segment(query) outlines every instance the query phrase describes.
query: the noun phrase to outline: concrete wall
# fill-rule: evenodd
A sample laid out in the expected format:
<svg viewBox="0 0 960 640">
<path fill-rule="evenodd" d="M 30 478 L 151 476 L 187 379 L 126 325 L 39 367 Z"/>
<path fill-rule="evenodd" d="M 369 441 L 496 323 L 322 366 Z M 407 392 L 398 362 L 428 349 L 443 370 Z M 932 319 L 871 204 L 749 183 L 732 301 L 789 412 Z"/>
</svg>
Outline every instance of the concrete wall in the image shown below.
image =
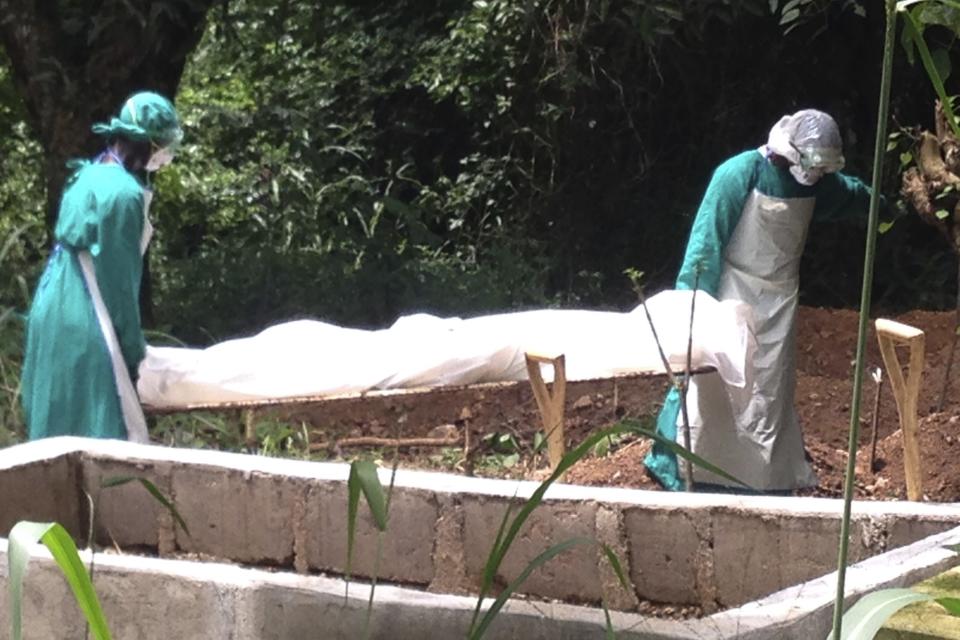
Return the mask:
<svg viewBox="0 0 960 640">
<path fill-rule="evenodd" d="M 111 631 L 118 640 L 166 640 L 170 638 L 254 640 L 355 640 L 364 630 L 369 586 L 353 583 L 347 598 L 343 580 L 247 568 L 212 562 L 203 563 L 100 553 L 96 560 L 95 584 Z M 826 637 L 830 625 L 835 582 L 831 575 L 795 586 L 755 602 L 697 620 L 662 620 L 631 613 L 611 612 L 613 627 L 620 640 L 808 640 Z M 370 623 L 371 639 L 400 640 L 464 638 L 476 599 L 381 585 L 376 591 Z M 548 602 L 508 601 L 485 637 L 500 640 L 599 640 L 605 637 L 603 613 L 599 609 Z M 944 547 L 960 542 L 959 527 L 852 566 L 847 574 L 848 605 L 864 594 L 879 588 L 910 585 L 956 564 L 956 555 Z M 23 637 L 29 640 L 83 640 L 85 636 L 81 615 L 66 584 L 47 553 L 40 551 L 31 563 L 24 587 Z M 0 631 L 10 628 L 7 574 L 7 541 L 0 539 Z"/>
<path fill-rule="evenodd" d="M 204 451 L 167 449 L 117 442 L 59 439 L 0 451 L 0 524 L 34 516 L 68 521 L 75 528 L 82 517 L 75 488 L 78 483 L 95 499 L 99 542 L 124 549 L 155 548 L 162 557 L 192 557 L 341 574 L 346 570 L 346 465 L 310 463 Z M 576 545 L 531 574 L 521 591 L 530 595 L 592 605 L 604 601 L 617 610 L 634 610 L 640 600 L 700 605 L 708 612 L 739 605 L 829 572 L 834 568 L 841 504 L 831 500 L 671 493 L 556 485 L 519 533 L 497 574 L 496 585 L 510 584 L 546 547 L 575 537 L 599 540 L 616 550 L 631 585 L 624 591 L 597 545 Z M 362 502 L 351 572 L 357 576 L 372 576 L 378 543 L 383 546 L 378 575 L 381 579 L 444 593 L 476 592 L 488 553 L 510 501 L 521 501 L 535 491 L 536 483 L 490 480 L 402 470 L 396 478 L 388 532 L 379 537 Z M 850 556 L 856 561 L 960 524 L 960 510 L 953 505 L 857 503 Z M 146 477 L 173 500 L 191 531 L 189 537 L 137 482 L 103 490 L 104 479 L 123 476 Z M 46 487 L 37 501 L 24 500 L 24 487 Z M 14 465 L 8 462 L 28 453 L 32 462 Z M 384 471 L 380 479 L 387 485 L 390 472 Z"/>
</svg>

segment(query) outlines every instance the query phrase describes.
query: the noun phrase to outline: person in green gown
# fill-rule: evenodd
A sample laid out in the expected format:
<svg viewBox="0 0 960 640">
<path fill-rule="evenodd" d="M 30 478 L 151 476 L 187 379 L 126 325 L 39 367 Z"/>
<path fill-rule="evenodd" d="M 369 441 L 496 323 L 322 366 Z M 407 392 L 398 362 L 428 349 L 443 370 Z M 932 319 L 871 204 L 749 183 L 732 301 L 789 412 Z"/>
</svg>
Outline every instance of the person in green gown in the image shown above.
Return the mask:
<svg viewBox="0 0 960 640">
<path fill-rule="evenodd" d="M 752 307 L 756 350 L 750 357 L 752 384 L 741 390 L 723 384 L 716 373 L 692 378 L 687 403 L 693 452 L 757 490 L 784 492 L 815 485 L 818 480 L 806 459 L 801 430 L 794 402 L 796 383 L 796 320 L 799 297 L 799 268 L 809 225 L 863 214 L 869 207 L 870 190 L 861 180 L 840 172 L 845 165 L 839 128 L 833 118 L 822 111 L 807 109 L 783 117 L 772 127 L 766 144 L 735 155 L 716 168 L 694 220 L 676 288 L 689 290 L 697 288 L 718 299 L 743 301 Z M 674 452 L 657 442 L 645 460 L 646 468 L 668 489 L 679 490 L 685 487 Z M 665 439 L 677 440 L 682 395 L 671 388 L 658 417 L 657 430 Z M 694 464 L 692 481 L 709 485 L 738 486 Z"/>
<path fill-rule="evenodd" d="M 60 204 L 54 235 L 56 243 L 38 284 L 28 316 L 21 393 L 29 439 L 68 435 L 148 441 L 147 429 L 135 388 L 138 366 L 145 353 L 145 341 L 140 321 L 139 298 L 144 253 L 152 232 L 148 211 L 152 193 L 149 186 L 150 174 L 171 161 L 182 136 L 179 117 L 171 101 L 156 93 L 141 92 L 132 95 L 109 122 L 93 125 L 93 131 L 105 138 L 106 149 L 93 160 L 74 161 Z"/>
</svg>

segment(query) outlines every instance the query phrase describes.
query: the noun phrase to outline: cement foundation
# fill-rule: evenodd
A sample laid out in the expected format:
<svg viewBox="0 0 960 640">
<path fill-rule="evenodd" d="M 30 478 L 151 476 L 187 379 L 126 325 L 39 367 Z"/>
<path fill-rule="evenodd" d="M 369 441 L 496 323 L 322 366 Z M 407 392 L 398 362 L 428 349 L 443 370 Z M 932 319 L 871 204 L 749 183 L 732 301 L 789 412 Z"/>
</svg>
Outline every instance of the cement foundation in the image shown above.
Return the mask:
<svg viewBox="0 0 960 640">
<path fill-rule="evenodd" d="M 362 628 L 366 598 L 364 585 L 353 584 L 346 602 L 342 579 L 346 557 L 346 466 L 88 440 L 61 438 L 0 450 L 0 536 L 18 520 L 59 521 L 83 544 L 89 515 L 84 490 L 95 500 L 97 542 L 129 551 L 148 551 L 160 557 L 97 553 L 96 583 L 116 638 L 354 638 Z M 508 584 L 547 546 L 574 537 L 590 537 L 614 547 L 632 584 L 624 591 L 596 546 L 576 546 L 531 575 L 523 590 L 531 600 L 512 602 L 496 622 L 491 638 L 603 638 L 602 599 L 611 609 L 619 638 L 825 638 L 829 625 L 841 503 L 830 500 L 670 493 L 557 485 L 524 527 L 502 566 L 498 580 Z M 397 478 L 378 576 L 391 585 L 377 587 L 372 636 L 387 638 L 462 638 L 475 605 L 472 593 L 508 502 L 530 496 L 536 483 L 490 480 L 402 470 Z M 960 508 L 953 505 L 863 502 L 855 504 L 848 588 L 849 602 L 870 589 L 911 584 L 955 565 L 954 555 L 942 546 L 960 542 Z M 49 559 L 31 565 L 25 608 L 26 638 L 83 638 L 82 622 L 66 586 Z M 134 475 L 149 479 L 174 501 L 193 535 L 186 535 L 138 483 L 102 490 L 105 478 Z M 701 607 L 717 613 L 696 621 L 653 620 L 633 612 L 640 600 Z M 352 573 L 371 576 L 377 537 L 362 505 Z M 0 629 L 9 624 L 3 588 Z M 6 560 L 0 557 L 0 582 L 5 582 Z M 205 562 L 181 560 L 183 556 L 213 559 Z"/>
</svg>

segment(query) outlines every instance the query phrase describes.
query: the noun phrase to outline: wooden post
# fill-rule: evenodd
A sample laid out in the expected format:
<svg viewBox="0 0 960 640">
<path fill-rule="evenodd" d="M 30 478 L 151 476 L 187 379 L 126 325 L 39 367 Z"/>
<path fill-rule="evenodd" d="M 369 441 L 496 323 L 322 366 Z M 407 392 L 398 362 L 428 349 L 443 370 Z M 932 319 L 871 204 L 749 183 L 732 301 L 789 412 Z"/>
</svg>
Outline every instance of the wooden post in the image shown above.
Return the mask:
<svg viewBox="0 0 960 640">
<path fill-rule="evenodd" d="M 897 405 L 903 438 L 904 461 L 908 500 L 917 501 L 922 500 L 922 494 L 920 454 L 917 432 L 918 418 L 918 397 L 921 377 L 924 364 L 925 335 L 922 330 L 886 319 L 877 319 L 875 323 L 880 349 Z M 910 356 L 905 379 L 899 358 L 896 352 L 897 344 L 909 347 Z"/>
<path fill-rule="evenodd" d="M 547 450 L 551 471 L 556 469 L 565 452 L 564 435 L 564 416 L 566 383 L 564 355 L 548 356 L 530 353 L 526 353 L 526 365 L 531 386 L 540 412 L 547 443 Z M 549 364 L 553 366 L 554 376 L 552 391 L 548 390 L 544 382 L 541 371 L 541 364 Z"/>
</svg>

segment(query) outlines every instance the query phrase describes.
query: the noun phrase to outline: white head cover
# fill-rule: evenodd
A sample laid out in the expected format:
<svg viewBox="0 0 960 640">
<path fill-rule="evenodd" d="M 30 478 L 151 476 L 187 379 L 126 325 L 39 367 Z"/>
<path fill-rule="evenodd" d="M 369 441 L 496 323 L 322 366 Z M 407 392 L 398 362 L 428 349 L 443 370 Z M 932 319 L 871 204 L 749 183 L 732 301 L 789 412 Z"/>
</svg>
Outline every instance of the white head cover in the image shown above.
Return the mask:
<svg viewBox="0 0 960 640">
<path fill-rule="evenodd" d="M 800 165 L 803 170 L 818 169 L 825 173 L 835 172 L 843 168 L 845 162 L 842 152 L 842 142 L 838 126 L 832 117 L 822 111 L 807 109 L 782 117 L 771 129 L 766 147 L 767 151 L 782 156 L 795 165 Z"/>
</svg>

